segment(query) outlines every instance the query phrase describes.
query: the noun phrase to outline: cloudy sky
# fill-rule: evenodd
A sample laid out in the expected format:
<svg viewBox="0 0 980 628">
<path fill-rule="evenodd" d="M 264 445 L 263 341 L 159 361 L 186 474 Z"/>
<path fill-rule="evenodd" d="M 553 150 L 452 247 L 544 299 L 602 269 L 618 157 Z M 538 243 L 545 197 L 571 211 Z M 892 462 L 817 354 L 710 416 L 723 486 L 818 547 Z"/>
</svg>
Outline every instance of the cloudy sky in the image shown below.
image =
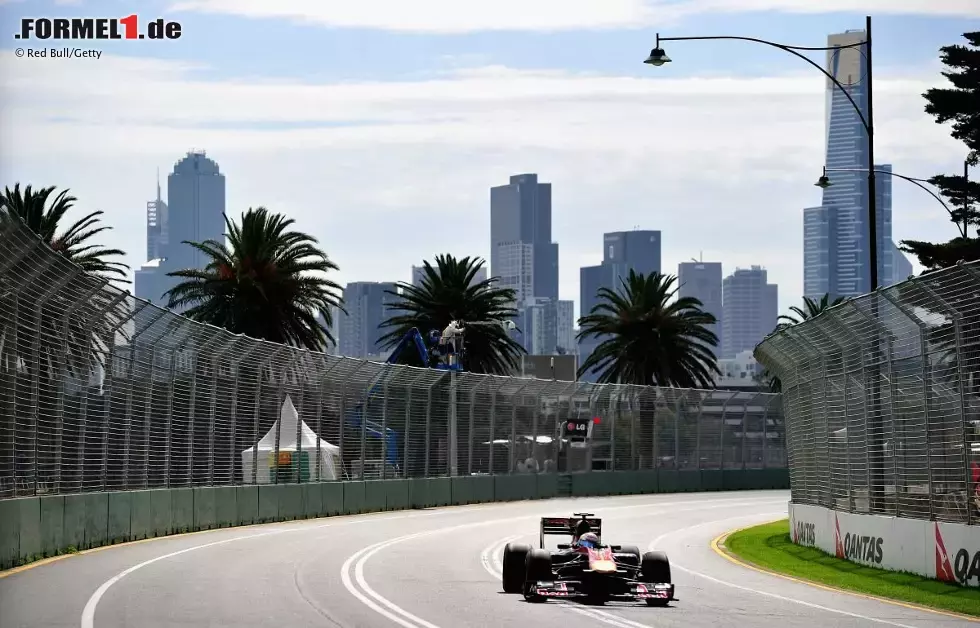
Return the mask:
<svg viewBox="0 0 980 628">
<path fill-rule="evenodd" d="M 102 209 L 113 229 L 104 243 L 127 250 L 131 267 L 145 261 L 145 202 L 153 197 L 157 168 L 165 175 L 189 149 L 205 149 L 226 175 L 229 215 L 259 204 L 295 217 L 298 228 L 314 234 L 341 268 L 340 282 L 410 280 L 410 266 L 441 252 L 489 257 L 489 189 L 517 173 L 534 172 L 554 186 L 554 238 L 560 245 L 560 296 L 578 301 L 579 267 L 600 261 L 602 232 L 638 227 L 663 230 L 665 271 L 692 257 L 724 262 L 726 271 L 761 263 L 780 286 L 781 310 L 797 302 L 802 289 L 802 208 L 819 203 L 818 178 L 824 154 L 824 82 L 818 73 L 785 52 L 743 42 L 677 42 L 666 47 L 674 62 L 657 70 L 643 64 L 656 32 L 667 35 L 746 35 L 797 45 L 825 46 L 827 34 L 862 28 L 866 12 L 874 15 L 877 156 L 901 174 L 924 177 L 961 168 L 965 148 L 923 112 L 922 92 L 943 82 L 937 49 L 980 27 L 980 2 L 973 0 L 504 0 L 480 3 L 445 0 L 129 0 L 0 0 L 0 182 L 71 187 L 84 209 Z M 100 59 L 22 59 L 13 55 L 20 17 L 122 17 L 131 13 L 181 22 L 184 35 L 177 41 L 108 42 Z M 910 184 L 894 182 L 894 238 L 947 239 L 956 233 L 934 200 Z"/>
</svg>

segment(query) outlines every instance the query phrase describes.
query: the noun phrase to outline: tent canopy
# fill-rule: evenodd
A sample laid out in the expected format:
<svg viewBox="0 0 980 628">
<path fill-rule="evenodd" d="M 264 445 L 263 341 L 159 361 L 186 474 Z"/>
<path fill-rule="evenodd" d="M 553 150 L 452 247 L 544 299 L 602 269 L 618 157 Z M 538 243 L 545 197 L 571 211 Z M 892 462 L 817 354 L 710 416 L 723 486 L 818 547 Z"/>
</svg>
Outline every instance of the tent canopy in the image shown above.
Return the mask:
<svg viewBox="0 0 980 628">
<path fill-rule="evenodd" d="M 277 440 L 278 436 L 278 450 L 283 451 L 296 451 L 301 449 L 305 451 L 315 451 L 319 442 L 321 450 L 339 454 L 340 448 L 318 437 L 314 431 L 304 422 L 300 421 L 298 413 L 289 396 L 287 395 L 281 409 L 280 417 L 263 438 L 254 446 L 260 451 L 276 451 Z M 253 448 L 245 451 L 250 452 Z"/>
<path fill-rule="evenodd" d="M 300 463 L 304 468 L 298 471 L 300 478 L 325 481 L 336 480 L 340 457 L 340 448 L 319 437 L 306 423 L 300 420 L 298 413 L 288 394 L 281 408 L 280 417 L 256 445 L 247 449 L 242 452 L 243 477 L 247 483 L 254 477 L 257 483 L 267 483 L 271 480 L 273 467 L 283 463 L 273 461 L 276 452 L 302 452 L 302 456 L 308 463 Z M 318 474 L 316 460 L 318 446 L 320 463 Z M 253 461 L 258 462 L 258 469 L 253 468 Z M 290 465 L 294 457 L 290 457 Z"/>
</svg>

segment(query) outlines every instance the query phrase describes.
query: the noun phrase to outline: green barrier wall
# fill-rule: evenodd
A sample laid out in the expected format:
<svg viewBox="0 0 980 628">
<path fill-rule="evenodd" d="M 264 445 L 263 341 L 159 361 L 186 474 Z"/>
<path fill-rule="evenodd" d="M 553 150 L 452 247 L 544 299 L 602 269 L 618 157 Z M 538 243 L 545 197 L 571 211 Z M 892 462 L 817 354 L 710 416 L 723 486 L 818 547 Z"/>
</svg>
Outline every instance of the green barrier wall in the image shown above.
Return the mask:
<svg viewBox="0 0 980 628">
<path fill-rule="evenodd" d="M 0 501 L 0 569 L 6 569 L 39 559 L 100 546 L 200 530 L 330 516 L 429 507 L 550 498 L 711 491 L 789 489 L 789 472 L 785 469 L 686 471 L 658 470 L 559 474 L 476 476 L 248 486 L 163 489 L 8 499 Z"/>
</svg>

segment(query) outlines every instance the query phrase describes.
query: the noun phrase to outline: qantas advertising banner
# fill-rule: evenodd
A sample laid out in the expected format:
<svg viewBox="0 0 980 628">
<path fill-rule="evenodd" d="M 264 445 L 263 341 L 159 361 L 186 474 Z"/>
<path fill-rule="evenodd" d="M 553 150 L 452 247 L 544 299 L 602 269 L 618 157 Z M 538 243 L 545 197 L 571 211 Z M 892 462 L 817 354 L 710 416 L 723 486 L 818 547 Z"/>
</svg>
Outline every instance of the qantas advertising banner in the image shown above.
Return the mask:
<svg viewBox="0 0 980 628">
<path fill-rule="evenodd" d="M 827 508 L 789 503 L 791 537 L 794 543 L 820 549 L 830 554 L 857 563 L 889 570 L 909 572 L 967 586 L 980 587 L 980 526 L 838 512 Z"/>
</svg>

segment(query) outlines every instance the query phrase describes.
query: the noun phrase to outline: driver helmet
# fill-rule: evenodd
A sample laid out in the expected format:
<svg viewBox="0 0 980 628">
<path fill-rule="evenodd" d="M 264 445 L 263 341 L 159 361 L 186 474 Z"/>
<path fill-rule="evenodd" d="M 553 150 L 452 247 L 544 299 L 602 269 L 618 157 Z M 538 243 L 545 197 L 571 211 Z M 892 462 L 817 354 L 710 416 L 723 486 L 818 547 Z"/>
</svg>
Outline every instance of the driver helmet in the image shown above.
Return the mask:
<svg viewBox="0 0 980 628">
<path fill-rule="evenodd" d="M 579 545 L 588 548 L 594 549 L 598 547 L 600 543 L 599 537 L 595 534 L 591 532 L 582 535 L 579 539 Z"/>
</svg>

